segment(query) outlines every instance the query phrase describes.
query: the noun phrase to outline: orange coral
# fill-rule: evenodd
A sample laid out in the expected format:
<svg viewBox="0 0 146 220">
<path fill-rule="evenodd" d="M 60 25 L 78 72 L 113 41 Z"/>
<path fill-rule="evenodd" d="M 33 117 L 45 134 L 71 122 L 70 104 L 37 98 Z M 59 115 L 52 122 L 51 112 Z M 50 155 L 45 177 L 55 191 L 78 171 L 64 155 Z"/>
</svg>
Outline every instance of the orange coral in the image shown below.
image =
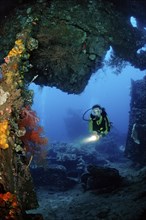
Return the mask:
<svg viewBox="0 0 146 220">
<path fill-rule="evenodd" d="M 20 207 L 18 203 L 17 199 L 15 195 L 9 192 L 7 192 L 3 194 L 0 194 L 0 217 L 5 217 L 5 219 L 9 219 L 14 220 L 16 219 L 16 215 L 17 217 L 20 213 L 21 212 Z M 4 207 L 6 208 L 3 208 Z"/>
<path fill-rule="evenodd" d="M 10 60 L 8 59 L 16 56 L 20 56 L 25 50 L 25 47 L 23 42 L 22 39 L 19 39 L 15 41 L 15 45 L 9 53 L 7 57 L 6 56 L 5 60 Z"/>
<path fill-rule="evenodd" d="M 0 148 L 5 149 L 7 149 L 8 148 L 7 137 L 9 133 L 8 128 L 8 121 L 6 120 L 2 121 L 4 122 L 0 122 Z"/>
<path fill-rule="evenodd" d="M 15 45 L 9 53 L 5 59 L 5 63 L 1 65 L 2 75 L 3 75 L 3 79 L 1 82 L 1 94 L 3 91 L 3 100 L 2 98 L 3 103 L 1 103 L 0 108 L 0 120 L 6 119 L 10 118 L 11 113 L 13 110 L 13 106 L 14 108 L 19 110 L 22 106 L 23 102 L 23 100 L 21 96 L 21 88 L 23 84 L 22 80 L 22 76 L 20 73 L 19 68 L 22 54 L 25 52 L 24 44 L 22 40 L 20 39 L 19 39 L 15 41 Z"/>
</svg>

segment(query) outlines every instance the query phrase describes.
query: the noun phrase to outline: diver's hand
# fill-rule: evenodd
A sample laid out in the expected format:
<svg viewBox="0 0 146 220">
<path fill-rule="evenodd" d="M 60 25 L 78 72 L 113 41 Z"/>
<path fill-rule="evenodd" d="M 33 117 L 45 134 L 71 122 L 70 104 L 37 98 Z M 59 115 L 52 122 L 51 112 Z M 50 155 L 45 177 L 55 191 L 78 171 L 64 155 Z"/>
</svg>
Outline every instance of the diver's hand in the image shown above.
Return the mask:
<svg viewBox="0 0 146 220">
<path fill-rule="evenodd" d="M 95 135 L 99 137 L 102 137 L 102 135 L 96 131 L 94 131 L 93 130 L 92 135 Z"/>
<path fill-rule="evenodd" d="M 95 131 L 92 131 L 92 135 L 97 135 L 99 134 Z"/>
<path fill-rule="evenodd" d="M 92 134 L 92 136 L 96 136 L 96 139 L 97 141 L 103 136 L 98 133 L 99 132 L 93 131 Z"/>
</svg>

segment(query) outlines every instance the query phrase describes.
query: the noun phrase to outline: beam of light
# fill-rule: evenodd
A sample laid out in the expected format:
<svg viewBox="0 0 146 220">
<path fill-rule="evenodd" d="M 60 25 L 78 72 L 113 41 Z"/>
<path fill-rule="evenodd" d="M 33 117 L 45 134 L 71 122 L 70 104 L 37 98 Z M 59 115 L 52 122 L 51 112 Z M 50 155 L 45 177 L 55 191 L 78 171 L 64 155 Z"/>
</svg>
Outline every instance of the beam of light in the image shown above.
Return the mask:
<svg viewBox="0 0 146 220">
<path fill-rule="evenodd" d="M 88 143 L 98 141 L 100 138 L 100 136 L 96 134 L 95 136 L 95 134 L 82 140 L 83 143 Z"/>
</svg>

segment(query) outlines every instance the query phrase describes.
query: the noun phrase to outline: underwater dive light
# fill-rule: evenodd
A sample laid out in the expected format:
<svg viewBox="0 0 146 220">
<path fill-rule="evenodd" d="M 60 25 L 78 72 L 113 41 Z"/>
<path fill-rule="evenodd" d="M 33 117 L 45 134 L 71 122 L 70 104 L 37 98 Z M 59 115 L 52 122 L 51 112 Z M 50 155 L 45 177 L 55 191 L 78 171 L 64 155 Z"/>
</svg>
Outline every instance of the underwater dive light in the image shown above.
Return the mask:
<svg viewBox="0 0 146 220">
<path fill-rule="evenodd" d="M 88 143 L 97 141 L 101 138 L 100 137 L 98 134 L 95 134 L 91 135 L 91 136 L 84 139 L 83 142 L 84 143 Z"/>
</svg>

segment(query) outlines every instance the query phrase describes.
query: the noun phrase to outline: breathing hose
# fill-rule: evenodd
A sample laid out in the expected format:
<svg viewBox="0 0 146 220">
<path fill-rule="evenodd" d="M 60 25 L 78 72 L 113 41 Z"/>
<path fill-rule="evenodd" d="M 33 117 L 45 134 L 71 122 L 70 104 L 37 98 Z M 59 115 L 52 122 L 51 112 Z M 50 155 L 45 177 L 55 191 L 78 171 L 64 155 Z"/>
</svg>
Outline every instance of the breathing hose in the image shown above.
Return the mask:
<svg viewBox="0 0 146 220">
<path fill-rule="evenodd" d="M 86 113 L 90 111 L 92 108 L 90 108 L 86 110 L 83 115 L 82 118 L 84 121 L 88 121 L 90 120 L 85 118 Z"/>
</svg>

